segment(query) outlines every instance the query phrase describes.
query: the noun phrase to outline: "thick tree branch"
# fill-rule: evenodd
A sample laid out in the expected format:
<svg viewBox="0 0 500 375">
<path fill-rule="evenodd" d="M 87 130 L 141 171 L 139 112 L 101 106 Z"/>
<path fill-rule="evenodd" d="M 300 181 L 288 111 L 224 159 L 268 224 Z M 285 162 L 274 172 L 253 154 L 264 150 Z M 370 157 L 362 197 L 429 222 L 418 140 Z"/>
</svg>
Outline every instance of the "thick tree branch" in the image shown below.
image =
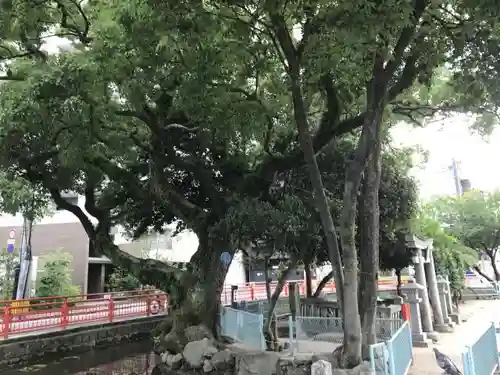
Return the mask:
<svg viewBox="0 0 500 375">
<path fill-rule="evenodd" d="M 49 191 L 51 196 L 53 200 L 59 208 L 66 210 L 70 212 L 78 218 L 88 236 L 91 240 L 95 238 L 96 234 L 96 231 L 94 226 L 88 217 L 81 208 L 76 205 L 70 203 L 62 197 L 61 193 L 58 189 L 54 188 L 50 188 Z"/>
</svg>

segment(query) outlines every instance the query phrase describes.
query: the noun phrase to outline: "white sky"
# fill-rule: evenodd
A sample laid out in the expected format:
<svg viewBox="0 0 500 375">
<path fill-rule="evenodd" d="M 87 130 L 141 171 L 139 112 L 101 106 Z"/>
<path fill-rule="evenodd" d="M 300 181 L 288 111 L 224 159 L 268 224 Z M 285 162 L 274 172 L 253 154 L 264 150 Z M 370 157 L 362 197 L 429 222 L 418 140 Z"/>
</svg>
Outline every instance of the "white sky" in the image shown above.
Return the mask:
<svg viewBox="0 0 500 375">
<path fill-rule="evenodd" d="M 492 190 L 500 188 L 500 173 L 497 173 L 495 166 L 500 157 L 500 129 L 494 132 L 488 139 L 484 139 L 477 135 L 471 133 L 468 128 L 471 123 L 470 119 L 463 115 L 457 115 L 439 123 L 434 123 L 422 128 L 416 128 L 410 125 L 398 125 L 392 132 L 395 144 L 408 146 L 419 145 L 429 152 L 429 159 L 424 168 L 415 170 L 414 174 L 419 181 L 420 185 L 421 198 L 426 200 L 436 195 L 443 195 L 454 194 L 455 188 L 452 172 L 448 168 L 451 164 L 453 158 L 460 162 L 460 177 L 470 179 L 472 187 L 487 190 Z"/>
</svg>

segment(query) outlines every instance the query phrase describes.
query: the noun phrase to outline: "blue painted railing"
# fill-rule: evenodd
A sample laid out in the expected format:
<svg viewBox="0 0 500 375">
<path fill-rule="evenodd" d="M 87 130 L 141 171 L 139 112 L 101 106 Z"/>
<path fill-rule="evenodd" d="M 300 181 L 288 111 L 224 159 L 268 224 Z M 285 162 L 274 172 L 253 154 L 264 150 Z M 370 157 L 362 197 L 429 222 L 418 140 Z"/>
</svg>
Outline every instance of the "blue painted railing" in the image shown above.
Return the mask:
<svg viewBox="0 0 500 375">
<path fill-rule="evenodd" d="M 413 360 L 413 352 L 411 330 L 408 320 L 403 324 L 390 339 L 384 342 L 378 343 L 370 346 L 370 361 L 373 372 L 382 375 L 405 375 L 408 373 Z"/>
<path fill-rule="evenodd" d="M 262 314 L 255 314 L 248 312 L 227 307 L 223 307 L 221 312 L 220 321 L 222 334 L 242 343 L 247 347 L 258 350 L 265 350 L 266 348 L 263 332 L 264 324 L 264 318 Z"/>
<path fill-rule="evenodd" d="M 484 333 L 471 346 L 467 346 L 465 351 L 462 355 L 462 359 L 464 370 L 464 375 L 491 375 L 500 365 L 498 352 L 498 348 L 495 323 L 492 323 Z"/>
</svg>

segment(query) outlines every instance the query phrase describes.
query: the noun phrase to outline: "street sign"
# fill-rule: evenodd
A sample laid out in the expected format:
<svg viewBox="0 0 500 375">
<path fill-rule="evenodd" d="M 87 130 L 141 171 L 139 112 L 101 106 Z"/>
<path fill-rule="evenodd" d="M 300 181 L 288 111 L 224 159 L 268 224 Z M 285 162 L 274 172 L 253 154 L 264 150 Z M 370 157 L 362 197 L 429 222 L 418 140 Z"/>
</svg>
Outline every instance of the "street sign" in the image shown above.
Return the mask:
<svg viewBox="0 0 500 375">
<path fill-rule="evenodd" d="M 220 257 L 221 262 L 224 266 L 228 266 L 231 262 L 232 258 L 231 254 L 227 252 L 223 252 Z"/>
<path fill-rule="evenodd" d="M 15 229 L 10 229 L 8 233 L 7 245 L 7 249 L 8 253 L 10 253 L 14 252 L 15 246 L 15 241 L 16 233 Z"/>
</svg>

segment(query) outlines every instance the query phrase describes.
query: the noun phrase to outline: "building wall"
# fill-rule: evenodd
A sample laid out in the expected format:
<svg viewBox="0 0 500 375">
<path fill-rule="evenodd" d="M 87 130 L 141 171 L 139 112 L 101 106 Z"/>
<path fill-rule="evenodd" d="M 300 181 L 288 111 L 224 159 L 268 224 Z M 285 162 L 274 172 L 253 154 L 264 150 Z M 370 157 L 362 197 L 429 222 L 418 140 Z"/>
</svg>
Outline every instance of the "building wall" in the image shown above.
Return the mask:
<svg viewBox="0 0 500 375">
<path fill-rule="evenodd" d="M 36 222 L 33 227 L 32 242 L 33 256 L 41 257 L 45 254 L 59 249 L 72 255 L 73 261 L 73 283 L 80 286 L 82 293 L 87 293 L 88 284 L 87 280 L 89 273 L 89 243 L 88 238 L 78 219 L 71 212 L 54 209 L 46 216 Z M 196 235 L 189 231 L 182 232 L 169 240 L 163 236 L 151 235 L 135 241 L 130 241 L 127 237 L 123 228 L 118 225 L 115 235 L 115 244 L 119 245 L 121 249 L 137 257 L 145 256 L 171 262 L 188 262 L 198 247 L 198 240 Z M 14 229 L 16 233 L 16 246 L 20 246 L 23 220 L 22 215 L 10 215 L 2 214 L 0 218 L 0 241 L 4 238 L 4 251 L 6 251 L 7 242 L 9 230 Z M 240 284 L 246 282 L 245 270 L 241 254 L 237 252 L 229 268 L 226 283 L 231 284 Z M 85 213 L 83 197 L 72 197 L 78 200 L 78 205 Z M 91 269 L 91 274 L 98 278 L 97 272 Z M 94 290 L 94 284 L 91 280 L 90 284 Z M 44 262 L 40 261 L 40 268 Z M 98 269 L 97 264 L 93 268 Z"/>
</svg>

